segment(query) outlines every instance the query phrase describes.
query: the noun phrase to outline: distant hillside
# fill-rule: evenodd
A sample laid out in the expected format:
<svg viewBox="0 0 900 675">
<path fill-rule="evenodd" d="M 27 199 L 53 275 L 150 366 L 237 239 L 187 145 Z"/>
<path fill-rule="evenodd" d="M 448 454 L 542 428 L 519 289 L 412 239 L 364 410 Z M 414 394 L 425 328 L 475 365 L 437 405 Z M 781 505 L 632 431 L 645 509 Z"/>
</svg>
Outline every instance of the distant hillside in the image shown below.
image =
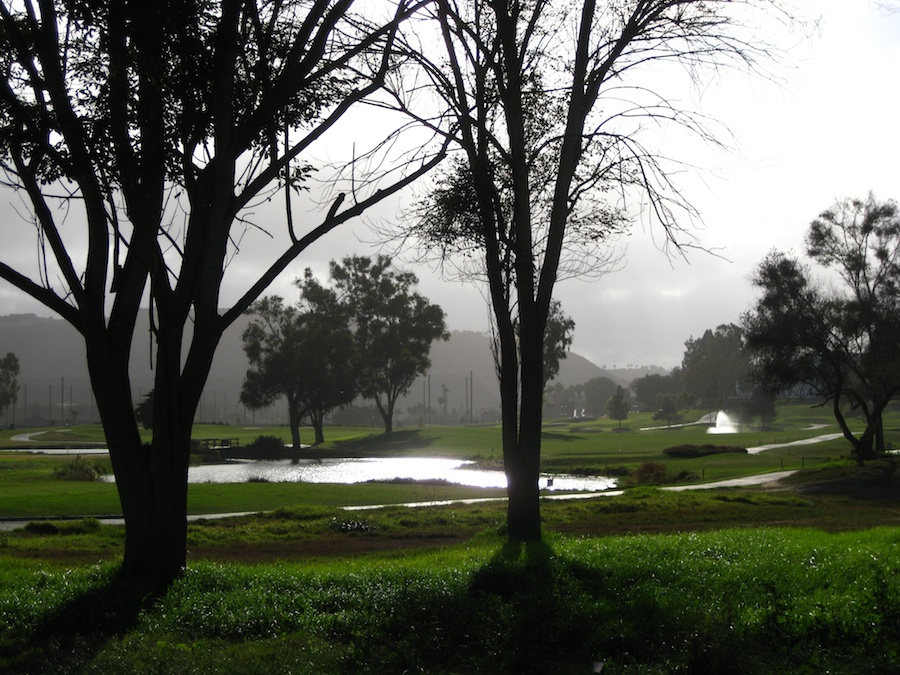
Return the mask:
<svg viewBox="0 0 900 675">
<path fill-rule="evenodd" d="M 11 411 L 6 411 L 4 423 L 16 422 L 21 427 L 27 417 L 31 424 L 59 423 L 72 417 L 72 409 L 77 410 L 76 421 L 94 420 L 96 416 L 85 363 L 83 343 L 80 335 L 63 320 L 26 315 L 0 316 L 0 355 L 12 352 L 19 358 L 21 369 L 19 380 L 21 388 L 14 419 Z M 467 381 L 471 373 L 474 407 L 476 411 L 499 408 L 499 395 L 489 336 L 480 332 L 453 332 L 449 341 L 435 343 L 431 353 L 432 366 L 428 376 L 420 379 L 398 404 L 398 412 L 405 413 L 406 409 L 428 400 L 428 383 L 430 378 L 432 408 L 437 409 L 443 385 L 447 387 L 448 410 L 465 410 Z M 247 365 L 241 342 L 241 335 L 250 317 L 242 317 L 225 334 L 220 344 L 206 388 L 199 416 L 203 421 L 226 421 L 237 424 L 246 421 L 279 423 L 283 417 L 282 405 L 255 414 L 245 411 L 239 403 L 239 393 Z M 153 387 L 149 327 L 146 314 L 141 317 L 136 333 L 132 361 L 133 394 L 136 401 Z M 604 370 L 577 354 L 571 354 L 562 363 L 556 380 L 568 387 L 605 374 L 623 385 L 633 378 Z"/>
</svg>

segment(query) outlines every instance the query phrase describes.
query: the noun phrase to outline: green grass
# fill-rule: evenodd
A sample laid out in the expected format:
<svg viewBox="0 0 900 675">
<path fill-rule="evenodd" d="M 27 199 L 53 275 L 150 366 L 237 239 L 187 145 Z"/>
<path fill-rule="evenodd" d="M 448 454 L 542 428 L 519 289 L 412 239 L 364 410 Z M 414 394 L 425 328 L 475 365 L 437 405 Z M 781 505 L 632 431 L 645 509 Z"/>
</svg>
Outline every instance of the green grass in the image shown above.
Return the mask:
<svg viewBox="0 0 900 675">
<path fill-rule="evenodd" d="M 604 673 L 813 673 L 896 673 L 900 647 L 900 531 L 893 527 L 831 535 L 814 530 L 760 528 L 696 533 L 579 538 L 555 535 L 543 543 L 517 548 L 488 533 L 459 546 L 402 555 L 248 566 L 197 562 L 162 596 L 118 580 L 111 564 L 83 566 L 64 571 L 33 562 L 0 558 L 0 670 L 7 672 L 166 673 L 402 673 L 586 673 L 604 661 Z"/>
<path fill-rule="evenodd" d="M 646 413 L 630 417 L 623 432 L 613 420 L 549 420 L 545 425 L 542 443 L 542 464 L 545 471 L 623 475 L 650 461 L 664 464 L 672 481 L 684 483 L 706 482 L 787 469 L 808 468 L 827 464 L 848 455 L 849 445 L 843 439 L 812 445 L 769 450 L 753 455 L 741 454 L 715 455 L 691 459 L 673 459 L 663 454 L 664 449 L 675 445 L 717 443 L 747 446 L 791 441 L 837 430 L 824 409 L 797 405 L 780 407 L 777 425 L 773 429 L 722 436 L 707 435 L 704 427 L 693 427 L 639 431 L 643 427 L 660 425 Z M 418 486 L 382 485 L 332 486 L 268 483 L 221 485 L 191 485 L 189 499 L 190 514 L 265 510 L 307 503 L 338 506 L 454 499 L 502 494 L 461 487 L 429 488 Z M 0 458 L 0 517 L 97 516 L 120 512 L 115 487 L 109 484 L 59 481 L 53 478 L 53 469 L 74 458 L 10 453 L 1 453 Z M 372 428 L 327 427 L 325 445 L 306 451 L 312 456 L 437 456 L 476 460 L 500 468 L 501 440 L 499 426 L 399 428 L 391 435 Z M 286 443 L 290 437 L 287 428 L 196 425 L 194 438 L 237 438 L 243 446 L 262 434 L 280 436 Z M 57 445 L 78 440 L 96 444 L 102 441 L 102 428 L 86 425 L 62 430 Z M 900 447 L 900 413 L 893 411 L 886 418 L 887 440 Z M 0 444 L 24 445 L 8 439 L 21 431 L 0 431 Z M 704 411 L 691 412 L 686 418 L 698 419 Z M 813 424 L 831 424 L 826 429 L 809 429 Z"/>
</svg>

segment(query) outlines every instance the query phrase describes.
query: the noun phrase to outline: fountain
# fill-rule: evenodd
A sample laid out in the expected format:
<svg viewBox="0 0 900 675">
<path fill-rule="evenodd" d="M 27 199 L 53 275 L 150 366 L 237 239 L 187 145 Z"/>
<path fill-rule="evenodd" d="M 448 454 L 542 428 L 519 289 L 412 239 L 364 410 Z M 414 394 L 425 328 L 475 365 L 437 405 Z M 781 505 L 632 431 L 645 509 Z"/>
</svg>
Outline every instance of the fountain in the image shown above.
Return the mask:
<svg viewBox="0 0 900 675">
<path fill-rule="evenodd" d="M 736 424 L 726 412 L 721 410 L 716 413 L 715 422 L 715 426 L 710 427 L 706 432 L 710 434 L 733 434 L 738 432 Z"/>
</svg>

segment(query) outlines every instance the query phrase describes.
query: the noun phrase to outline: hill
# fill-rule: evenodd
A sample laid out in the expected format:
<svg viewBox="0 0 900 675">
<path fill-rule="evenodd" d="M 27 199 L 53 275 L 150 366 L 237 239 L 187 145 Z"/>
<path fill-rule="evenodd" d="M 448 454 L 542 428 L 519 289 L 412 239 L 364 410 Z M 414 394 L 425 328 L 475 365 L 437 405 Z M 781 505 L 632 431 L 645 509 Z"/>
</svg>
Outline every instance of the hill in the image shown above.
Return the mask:
<svg viewBox="0 0 900 675">
<path fill-rule="evenodd" d="M 0 354 L 14 352 L 20 360 L 20 392 L 16 410 L 6 411 L 3 422 L 20 426 L 96 420 L 96 410 L 90 388 L 81 336 L 65 320 L 26 314 L 0 316 Z M 448 411 L 466 409 L 468 380 L 472 379 L 471 391 L 475 411 L 499 409 L 499 395 L 489 335 L 467 331 L 456 331 L 447 342 L 438 342 L 432 347 L 430 372 L 413 386 L 409 394 L 398 402 L 398 411 L 402 413 L 408 408 L 428 401 L 428 387 L 430 379 L 432 408 L 436 409 L 443 386 L 447 387 Z M 239 393 L 247 365 L 240 337 L 251 317 L 241 317 L 224 335 L 216 355 L 198 415 L 200 421 L 224 421 L 232 423 L 281 423 L 284 416 L 281 405 L 253 414 L 239 404 Z M 152 358 L 149 323 L 146 313 L 140 319 L 135 335 L 131 372 L 135 401 L 153 388 Z M 605 374 L 623 385 L 631 381 L 626 373 L 605 371 L 580 355 L 571 354 L 562 363 L 556 380 L 567 387 Z"/>
</svg>

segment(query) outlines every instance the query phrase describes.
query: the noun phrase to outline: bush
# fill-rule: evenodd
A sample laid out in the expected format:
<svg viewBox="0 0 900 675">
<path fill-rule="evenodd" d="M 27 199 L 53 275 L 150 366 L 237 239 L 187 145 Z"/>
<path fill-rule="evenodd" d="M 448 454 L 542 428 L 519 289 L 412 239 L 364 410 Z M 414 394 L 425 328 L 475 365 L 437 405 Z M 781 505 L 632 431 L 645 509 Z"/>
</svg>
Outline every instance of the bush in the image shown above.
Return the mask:
<svg viewBox="0 0 900 675">
<path fill-rule="evenodd" d="M 638 467 L 626 480 L 626 485 L 658 485 L 670 482 L 669 471 L 665 464 L 659 462 L 647 461 Z"/>
<path fill-rule="evenodd" d="M 80 481 L 92 481 L 99 480 L 110 472 L 108 464 L 105 460 L 97 459 L 86 459 L 78 455 L 72 462 L 55 468 L 53 472 L 54 477 L 59 480 Z"/>
<path fill-rule="evenodd" d="M 733 453 L 747 453 L 746 448 L 731 446 L 718 446 L 710 444 L 698 445 L 686 444 L 667 448 L 663 451 L 665 455 L 675 458 L 695 458 L 718 454 Z"/>
<path fill-rule="evenodd" d="M 266 455 L 284 453 L 285 449 L 285 443 L 278 437 L 270 435 L 261 435 L 256 437 L 253 441 L 246 446 L 246 449 L 262 455 Z"/>
</svg>

